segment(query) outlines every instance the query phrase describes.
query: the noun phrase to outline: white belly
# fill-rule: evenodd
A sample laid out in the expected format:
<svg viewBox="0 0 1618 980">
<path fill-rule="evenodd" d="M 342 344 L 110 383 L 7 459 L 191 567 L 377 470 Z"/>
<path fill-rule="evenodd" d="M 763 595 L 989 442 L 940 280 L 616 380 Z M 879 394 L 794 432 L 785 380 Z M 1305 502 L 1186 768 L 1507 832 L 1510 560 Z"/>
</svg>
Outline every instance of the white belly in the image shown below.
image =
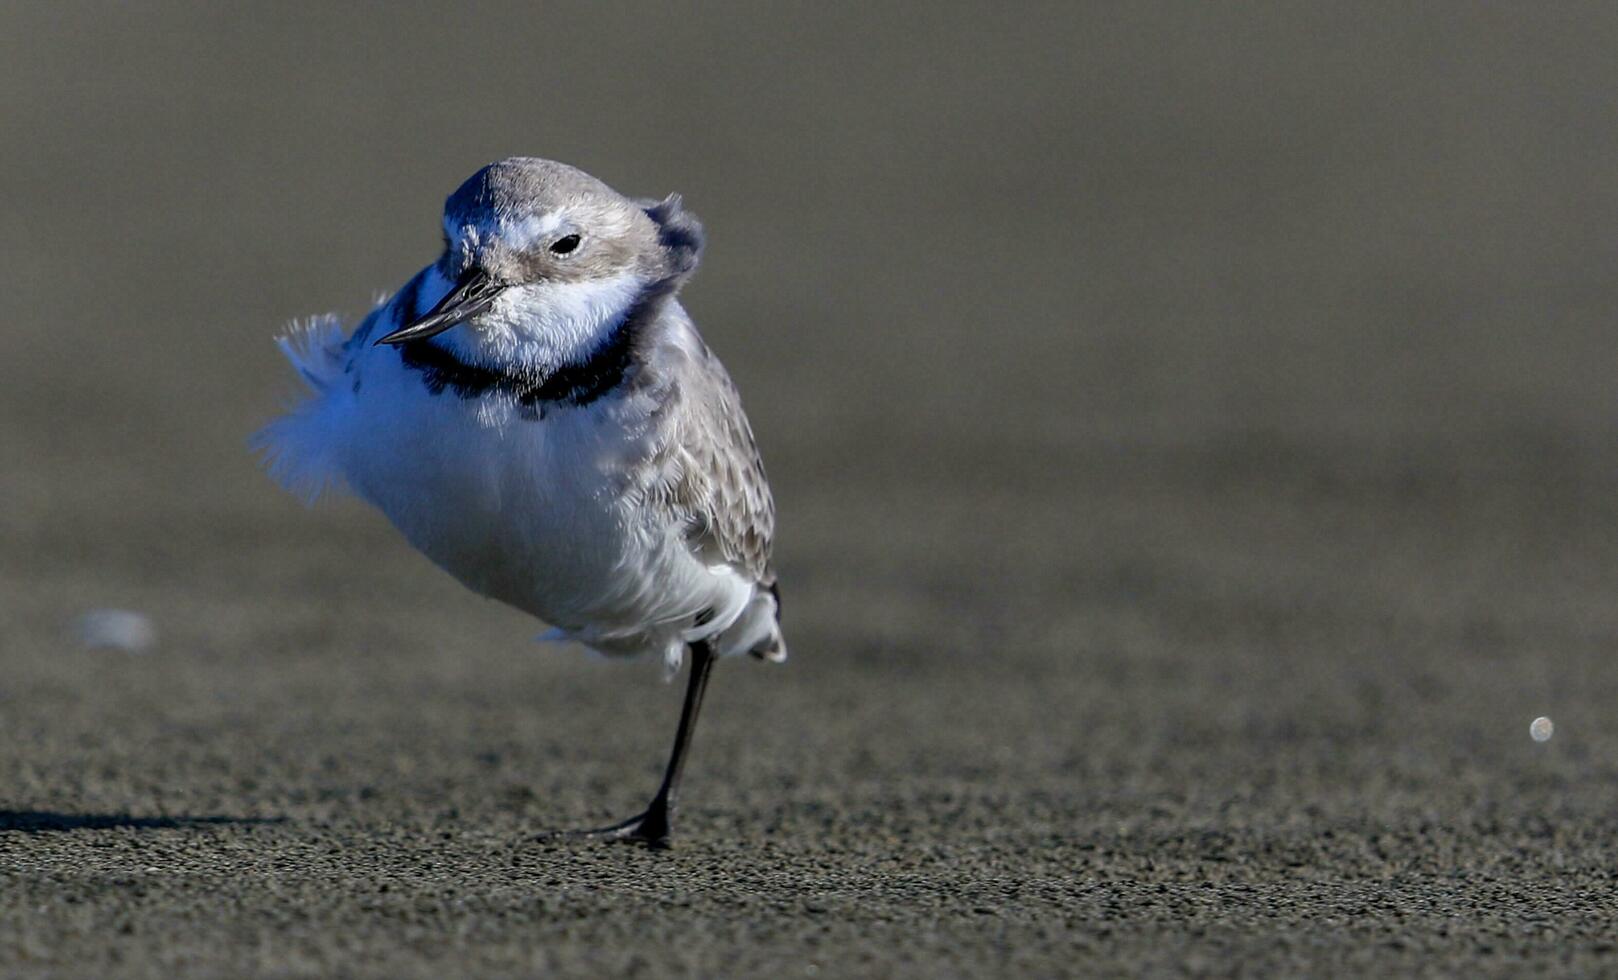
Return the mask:
<svg viewBox="0 0 1618 980">
<path fill-rule="evenodd" d="M 603 397 L 585 407 L 551 406 L 542 418 L 527 417 L 502 394 L 462 400 L 452 389 L 434 395 L 392 349 L 362 347 L 351 352 L 335 316 L 312 320 L 283 340 L 283 348 L 313 389 L 312 397 L 255 437 L 277 479 L 311 500 L 327 487 L 344 485 L 380 509 L 420 551 L 471 589 L 530 613 L 556 627 L 554 637 L 577 640 L 608 654 L 653 654 L 676 666 L 688 641 L 717 638 L 721 653 L 746 652 L 773 629 L 774 598 L 727 566 L 706 567 L 683 538 L 684 529 L 666 508 L 647 505 L 647 489 L 666 477 L 649 465 L 666 433 L 659 430 L 662 407 L 651 394 Z"/>
<path fill-rule="evenodd" d="M 604 399 L 584 408 L 554 407 L 541 419 L 526 418 L 500 396 L 463 400 L 450 390 L 434 396 L 410 372 L 371 371 L 361 391 L 348 397 L 341 425 L 346 446 L 338 462 L 350 487 L 386 514 L 416 548 L 471 589 L 517 607 L 606 652 L 668 654 L 698 617 L 733 620 L 753 590 L 727 569 L 709 569 L 696 558 L 663 512 L 640 505 L 647 480 L 645 414 L 618 400 Z"/>
</svg>

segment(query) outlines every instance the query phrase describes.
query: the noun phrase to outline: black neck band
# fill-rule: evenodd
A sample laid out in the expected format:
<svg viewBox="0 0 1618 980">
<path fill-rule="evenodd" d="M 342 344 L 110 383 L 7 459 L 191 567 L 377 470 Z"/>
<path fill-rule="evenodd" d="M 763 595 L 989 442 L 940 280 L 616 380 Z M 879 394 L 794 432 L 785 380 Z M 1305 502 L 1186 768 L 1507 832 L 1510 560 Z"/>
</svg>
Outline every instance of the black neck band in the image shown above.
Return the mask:
<svg viewBox="0 0 1618 980">
<path fill-rule="evenodd" d="M 507 394 L 525 407 L 542 407 L 542 403 L 563 403 L 580 406 L 589 404 L 620 385 L 632 364 L 634 344 L 641 327 L 667 293 L 647 294 L 636 301 L 606 339 L 583 363 L 562 366 L 549 374 L 496 368 L 465 362 L 452 350 L 426 339 L 401 344 L 398 348 L 404 367 L 420 372 L 429 391 L 436 396 L 448 389 L 464 400 L 495 392 Z"/>
</svg>

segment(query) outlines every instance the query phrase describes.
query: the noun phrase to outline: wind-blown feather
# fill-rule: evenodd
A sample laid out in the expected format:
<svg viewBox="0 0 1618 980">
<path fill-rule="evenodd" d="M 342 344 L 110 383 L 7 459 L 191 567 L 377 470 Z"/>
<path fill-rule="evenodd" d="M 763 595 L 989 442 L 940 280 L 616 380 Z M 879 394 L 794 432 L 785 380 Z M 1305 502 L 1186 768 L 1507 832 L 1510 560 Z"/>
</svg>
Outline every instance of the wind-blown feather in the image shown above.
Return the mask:
<svg viewBox="0 0 1618 980">
<path fill-rule="evenodd" d="M 345 374 L 352 368 L 341 318 L 331 313 L 293 322 L 276 342 L 312 395 L 293 407 L 289 413 L 254 434 L 249 446 L 261 454 L 272 478 L 308 503 L 342 482 L 341 469 L 336 454 L 345 443 L 333 437 L 332 426 L 340 424 L 349 393 L 344 390 Z"/>
</svg>

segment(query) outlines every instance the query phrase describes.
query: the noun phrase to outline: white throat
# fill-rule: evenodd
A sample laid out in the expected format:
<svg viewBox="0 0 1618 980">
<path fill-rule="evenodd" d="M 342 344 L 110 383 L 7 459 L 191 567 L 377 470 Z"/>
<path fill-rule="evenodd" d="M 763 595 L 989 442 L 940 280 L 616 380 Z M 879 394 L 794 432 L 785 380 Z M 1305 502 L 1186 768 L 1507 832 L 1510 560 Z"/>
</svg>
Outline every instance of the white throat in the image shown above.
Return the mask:
<svg viewBox="0 0 1618 980">
<path fill-rule="evenodd" d="M 438 339 L 470 362 L 549 374 L 566 365 L 584 363 L 622 321 L 641 292 L 638 278 L 629 273 L 608 279 L 573 282 L 548 282 L 509 287 L 500 294 L 491 308 L 473 320 L 450 329 Z M 451 285 L 434 267 L 422 284 L 418 308 L 427 309 L 451 289 Z"/>
</svg>

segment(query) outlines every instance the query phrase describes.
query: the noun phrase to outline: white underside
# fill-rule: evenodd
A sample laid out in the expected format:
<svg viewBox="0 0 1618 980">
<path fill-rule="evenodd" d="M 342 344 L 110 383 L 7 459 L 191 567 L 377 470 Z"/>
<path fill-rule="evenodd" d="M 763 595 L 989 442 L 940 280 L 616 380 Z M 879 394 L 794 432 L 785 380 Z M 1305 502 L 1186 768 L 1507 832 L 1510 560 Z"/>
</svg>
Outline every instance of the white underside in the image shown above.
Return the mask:
<svg viewBox="0 0 1618 980">
<path fill-rule="evenodd" d="M 313 390 L 313 396 L 259 434 L 276 478 L 310 498 L 327 488 L 346 487 L 381 510 L 416 548 L 468 587 L 530 613 L 555 627 L 543 638 L 579 641 L 607 655 L 654 655 L 676 668 L 688 641 L 709 639 L 721 655 L 750 650 L 774 630 L 774 598 L 727 565 L 705 565 L 664 510 L 642 505 L 648 485 L 659 476 L 646 465 L 659 434 L 650 396 L 608 396 L 582 407 L 554 407 L 538 420 L 522 417 L 513 401 L 500 393 L 464 400 L 451 390 L 433 395 L 390 347 L 342 350 L 343 330 L 334 317 L 310 323 L 282 344 Z M 708 609 L 713 612 L 700 627 L 694 621 Z"/>
</svg>

